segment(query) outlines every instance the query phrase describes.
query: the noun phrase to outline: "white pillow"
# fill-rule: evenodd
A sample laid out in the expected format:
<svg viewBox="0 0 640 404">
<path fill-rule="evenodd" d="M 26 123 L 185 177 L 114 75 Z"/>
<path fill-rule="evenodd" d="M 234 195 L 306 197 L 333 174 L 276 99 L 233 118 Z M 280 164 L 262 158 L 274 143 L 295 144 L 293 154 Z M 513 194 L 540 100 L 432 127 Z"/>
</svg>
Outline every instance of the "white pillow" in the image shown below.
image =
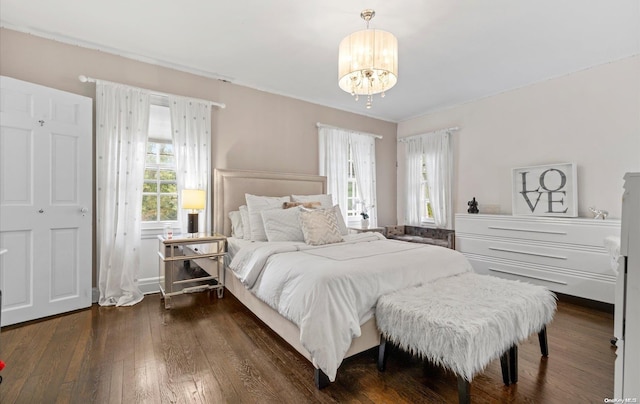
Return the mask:
<svg viewBox="0 0 640 404">
<path fill-rule="evenodd" d="M 239 207 L 239 212 L 240 212 L 243 229 L 243 239 L 248 240 L 252 239 L 251 238 L 251 229 L 247 205 L 243 205 Z"/>
<path fill-rule="evenodd" d="M 347 235 L 348 233 L 348 229 L 345 222 L 339 205 L 334 205 L 333 208 L 334 211 L 336 216 L 338 227 L 341 235 Z"/>
<path fill-rule="evenodd" d="M 321 245 L 342 242 L 343 240 L 338 227 L 336 215 L 334 209 L 323 209 L 319 210 L 304 210 L 300 212 L 300 221 L 305 243 L 312 245 Z"/>
<path fill-rule="evenodd" d="M 317 195 L 292 195 L 292 202 L 320 202 L 322 208 L 329 208 L 333 207 L 333 200 L 331 194 L 321 194 Z"/>
<path fill-rule="evenodd" d="M 251 231 L 251 235 L 250 239 L 253 241 L 266 241 L 267 239 L 261 214 L 263 210 L 274 209 L 282 209 L 282 203 L 291 201 L 289 196 L 281 197 L 274 197 L 258 196 L 250 194 L 245 194 L 249 216 L 249 223 Z"/>
<path fill-rule="evenodd" d="M 266 235 L 268 241 L 295 241 L 304 242 L 304 238 L 299 220 L 300 212 L 300 208 L 298 207 L 287 209 L 272 209 L 262 211 L 262 217 Z"/>
<path fill-rule="evenodd" d="M 230 219 L 231 223 L 231 235 L 236 238 L 243 239 L 244 235 L 243 230 L 242 220 L 240 211 L 231 211 L 228 215 Z"/>
</svg>

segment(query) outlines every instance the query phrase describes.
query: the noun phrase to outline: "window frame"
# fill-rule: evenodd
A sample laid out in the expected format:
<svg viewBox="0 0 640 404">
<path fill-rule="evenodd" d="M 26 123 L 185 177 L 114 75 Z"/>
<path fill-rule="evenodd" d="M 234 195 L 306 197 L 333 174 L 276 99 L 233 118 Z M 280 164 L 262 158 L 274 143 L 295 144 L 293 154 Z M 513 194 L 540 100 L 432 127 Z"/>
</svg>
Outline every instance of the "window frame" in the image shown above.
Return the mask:
<svg viewBox="0 0 640 404">
<path fill-rule="evenodd" d="M 175 158 L 175 149 L 174 151 L 174 162 L 172 166 L 172 170 L 176 175 L 176 179 L 168 183 L 175 182 L 176 188 L 175 195 L 178 201 L 176 215 L 176 220 L 165 220 L 143 221 L 141 218 L 141 226 L 142 230 L 154 230 L 152 234 L 161 234 L 165 227 L 168 225 L 175 230 L 180 228 L 180 199 L 177 181 L 177 168 Z M 149 193 L 142 191 L 142 196 L 149 195 L 157 195 L 157 214 L 159 219 L 159 204 L 161 194 L 174 194 L 172 193 L 160 193 L 160 187 L 163 181 L 156 177 L 156 193 Z M 152 105 L 169 108 L 168 97 L 153 96 L 151 102 Z M 172 144 L 172 140 L 155 138 L 147 134 L 147 146 L 150 142 L 164 144 Z M 167 171 L 170 167 L 157 162 L 152 168 L 158 171 L 163 170 Z M 144 157 L 145 171 L 149 168 L 147 161 L 147 149 L 145 146 L 145 155 Z M 143 178 L 143 185 L 149 181 Z M 168 127 L 169 133 L 171 133 L 171 127 Z"/>
<path fill-rule="evenodd" d="M 433 218 L 433 214 L 429 215 L 429 211 L 433 212 L 432 211 L 432 207 L 429 195 L 428 181 L 426 165 L 426 156 L 423 154 L 421 158 L 422 162 L 422 179 L 420 182 L 420 221 L 421 225 L 435 225 L 435 219 Z"/>
</svg>

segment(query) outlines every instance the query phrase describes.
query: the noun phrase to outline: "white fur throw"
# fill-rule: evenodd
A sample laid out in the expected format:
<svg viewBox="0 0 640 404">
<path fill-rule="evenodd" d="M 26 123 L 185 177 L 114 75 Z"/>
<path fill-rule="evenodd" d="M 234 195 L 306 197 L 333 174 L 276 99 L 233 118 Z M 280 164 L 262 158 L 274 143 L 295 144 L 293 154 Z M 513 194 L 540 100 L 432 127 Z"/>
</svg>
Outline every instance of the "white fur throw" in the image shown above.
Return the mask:
<svg viewBox="0 0 640 404">
<path fill-rule="evenodd" d="M 377 301 L 376 318 L 378 327 L 387 339 L 398 345 L 403 349 L 448 369 L 470 381 L 476 373 L 480 372 L 493 360 L 500 357 L 510 347 L 539 331 L 552 320 L 556 307 L 556 296 L 544 287 L 517 281 L 506 280 L 491 276 L 472 273 L 458 275 L 439 279 L 431 283 L 383 296 Z"/>
</svg>

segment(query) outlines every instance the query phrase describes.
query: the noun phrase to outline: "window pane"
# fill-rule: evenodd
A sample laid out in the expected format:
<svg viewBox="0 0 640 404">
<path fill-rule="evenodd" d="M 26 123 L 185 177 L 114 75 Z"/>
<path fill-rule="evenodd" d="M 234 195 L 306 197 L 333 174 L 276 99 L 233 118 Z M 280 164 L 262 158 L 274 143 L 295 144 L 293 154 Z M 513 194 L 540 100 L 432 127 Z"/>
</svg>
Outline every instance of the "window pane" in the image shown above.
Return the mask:
<svg viewBox="0 0 640 404">
<path fill-rule="evenodd" d="M 154 182 L 145 182 L 143 185 L 143 192 L 148 193 L 153 192 L 151 193 L 156 193 L 157 191 L 157 184 Z"/>
<path fill-rule="evenodd" d="M 151 169 L 145 169 L 144 179 L 147 180 L 151 180 L 156 179 L 157 174 L 157 170 Z"/>
<path fill-rule="evenodd" d="M 160 163 L 163 164 L 171 164 L 173 165 L 175 160 L 174 157 L 173 147 L 172 144 L 161 144 L 160 151 Z"/>
<path fill-rule="evenodd" d="M 176 179 L 176 175 L 175 171 L 164 170 L 160 170 L 159 174 L 159 178 L 160 180 L 164 180 L 175 181 Z"/>
<path fill-rule="evenodd" d="M 146 161 L 146 163 L 152 164 L 157 163 L 157 159 L 156 155 L 157 155 L 158 144 L 156 143 L 151 142 L 147 142 Z"/>
<path fill-rule="evenodd" d="M 177 193 L 177 185 L 174 183 L 162 183 L 160 186 L 160 192 L 163 193 Z"/>
<path fill-rule="evenodd" d="M 142 200 L 142 221 L 157 221 L 157 197 L 154 195 L 143 195 Z"/>
<path fill-rule="evenodd" d="M 160 196 L 160 221 L 168 221 L 177 220 L 177 214 L 178 198 L 176 194 L 172 196 Z"/>
</svg>

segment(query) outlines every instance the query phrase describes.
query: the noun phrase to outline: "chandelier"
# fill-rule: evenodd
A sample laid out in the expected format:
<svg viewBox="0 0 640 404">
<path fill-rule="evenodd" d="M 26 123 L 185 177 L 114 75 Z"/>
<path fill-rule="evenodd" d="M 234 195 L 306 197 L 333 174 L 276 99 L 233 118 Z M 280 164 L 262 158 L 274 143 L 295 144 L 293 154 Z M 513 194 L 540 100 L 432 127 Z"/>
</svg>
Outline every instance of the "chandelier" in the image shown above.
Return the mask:
<svg viewBox="0 0 640 404">
<path fill-rule="evenodd" d="M 366 29 L 352 33 L 341 41 L 339 48 L 339 87 L 353 96 L 357 102 L 360 95 L 367 95 L 366 108 L 371 108 L 373 95 L 381 92 L 381 97 L 385 97 L 385 92 L 391 88 L 397 83 L 398 71 L 398 51 L 397 38 L 389 32 L 369 28 L 369 22 L 375 15 L 375 11 L 369 9 L 362 11 L 361 16 L 366 21 Z"/>
</svg>

